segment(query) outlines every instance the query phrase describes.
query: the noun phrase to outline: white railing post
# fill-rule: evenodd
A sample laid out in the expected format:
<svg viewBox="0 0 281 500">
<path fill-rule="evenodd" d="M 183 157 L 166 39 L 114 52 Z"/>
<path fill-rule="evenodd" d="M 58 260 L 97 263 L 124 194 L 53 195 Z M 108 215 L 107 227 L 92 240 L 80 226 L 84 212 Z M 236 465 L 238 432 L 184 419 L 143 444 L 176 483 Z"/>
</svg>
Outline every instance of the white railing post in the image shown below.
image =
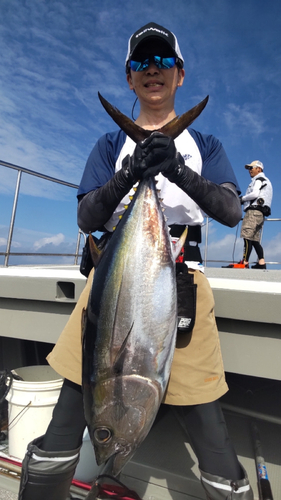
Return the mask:
<svg viewBox="0 0 281 500">
<path fill-rule="evenodd" d="M 207 262 L 207 257 L 208 237 L 209 221 L 209 217 L 206 217 L 206 221 L 205 238 L 205 242 L 204 259 L 204 265 L 206 268 Z"/>
<path fill-rule="evenodd" d="M 7 244 L 5 256 L 5 261 L 4 263 L 5 267 L 8 267 L 9 258 L 13 232 L 16 213 L 17 204 L 18 200 L 20 185 L 22 172 L 19 169 L 18 173 L 16 186 L 13 205 L 11 218 L 8 237 L 7 242 Z"/>
</svg>

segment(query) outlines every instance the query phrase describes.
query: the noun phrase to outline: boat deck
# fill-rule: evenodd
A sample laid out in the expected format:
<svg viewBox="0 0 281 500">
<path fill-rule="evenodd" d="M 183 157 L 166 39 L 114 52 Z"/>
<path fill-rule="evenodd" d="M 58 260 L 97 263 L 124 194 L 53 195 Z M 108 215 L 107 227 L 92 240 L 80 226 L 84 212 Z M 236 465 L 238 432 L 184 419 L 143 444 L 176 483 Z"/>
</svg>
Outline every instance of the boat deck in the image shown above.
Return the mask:
<svg viewBox="0 0 281 500">
<path fill-rule="evenodd" d="M 255 500 L 259 500 L 253 442 L 250 431 L 250 422 L 256 420 L 258 427 L 274 500 L 281 500 L 281 366 L 280 362 L 281 342 L 281 271 L 237 269 L 207 268 L 206 274 L 214 293 L 216 305 L 215 310 L 230 391 L 221 399 L 230 434 L 241 462 L 248 472 L 255 495 Z M 35 267 L 20 267 L 0 268 L 0 312 L 2 352 L 8 342 L 16 342 L 21 339 L 43 342 L 55 343 L 70 314 L 85 284 L 85 279 L 79 272 L 79 267 L 39 266 Z M 192 451 L 186 431 L 177 420 L 171 408 L 162 407 L 157 421 L 146 439 L 122 472 L 121 481 L 137 491 L 142 500 L 197 500 L 205 498 L 199 479 L 197 460 Z M 15 500 L 20 480 L 0 473 L 0 498 Z M 5 359 L 6 363 L 13 363 L 15 359 L 11 349 L 5 349 Z M 75 490 L 75 497 L 85 498 L 87 492 Z"/>
</svg>

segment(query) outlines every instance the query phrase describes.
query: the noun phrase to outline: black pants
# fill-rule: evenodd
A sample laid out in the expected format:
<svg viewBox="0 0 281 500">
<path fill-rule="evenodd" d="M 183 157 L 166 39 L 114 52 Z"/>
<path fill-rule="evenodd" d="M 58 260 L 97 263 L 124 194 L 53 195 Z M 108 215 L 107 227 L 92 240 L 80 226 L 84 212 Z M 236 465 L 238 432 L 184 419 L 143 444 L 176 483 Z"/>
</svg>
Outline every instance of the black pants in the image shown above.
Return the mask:
<svg viewBox="0 0 281 500">
<path fill-rule="evenodd" d="M 229 437 L 223 413 L 219 402 L 215 401 L 210 403 L 190 406 L 179 406 L 173 407 L 174 413 L 178 413 L 180 420 L 184 422 L 190 439 L 190 443 L 197 457 L 199 463 L 199 467 L 202 471 L 228 479 L 235 480 L 242 479 L 244 476 L 232 443 Z"/>
<path fill-rule="evenodd" d="M 241 479 L 243 476 L 237 457 L 232 444 L 229 438 L 224 417 L 219 402 L 214 402 L 200 405 L 173 407 L 174 411 L 178 413 L 179 418 L 185 423 L 190 438 L 191 444 L 198 459 L 200 469 L 211 474 L 218 475 L 225 478 L 234 480 Z M 69 451 L 77 448 L 82 444 L 83 434 L 86 424 L 83 409 L 83 401 L 81 387 L 65 379 L 58 402 L 54 409 L 53 416 L 45 435 L 42 447 L 44 451 Z"/>
<path fill-rule="evenodd" d="M 52 418 L 44 437 L 42 445 L 42 449 L 46 451 L 68 451 L 73 450 L 81 446 L 83 438 L 83 434 L 86 427 L 86 421 L 84 416 L 83 401 L 81 386 L 77 385 L 66 379 L 65 378 L 58 401 L 53 411 Z"/>
<path fill-rule="evenodd" d="M 264 252 L 262 247 L 258 241 L 255 241 L 244 239 L 244 244 L 243 257 L 244 261 L 249 262 L 249 258 L 252 251 L 253 246 L 257 254 L 259 260 L 264 258 Z"/>
</svg>

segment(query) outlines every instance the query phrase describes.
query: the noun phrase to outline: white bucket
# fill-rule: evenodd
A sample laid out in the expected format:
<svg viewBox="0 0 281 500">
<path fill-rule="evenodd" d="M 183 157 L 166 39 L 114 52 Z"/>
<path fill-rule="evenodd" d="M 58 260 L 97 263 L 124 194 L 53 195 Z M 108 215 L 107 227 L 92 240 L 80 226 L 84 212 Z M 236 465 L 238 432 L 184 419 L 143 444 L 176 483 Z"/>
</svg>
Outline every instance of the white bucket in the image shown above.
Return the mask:
<svg viewBox="0 0 281 500">
<path fill-rule="evenodd" d="M 28 443 L 45 433 L 52 416 L 52 413 L 59 396 L 63 380 L 49 365 L 42 366 L 33 366 L 23 367 L 12 371 L 20 376 L 23 380 L 13 380 L 11 388 L 6 398 L 9 402 L 8 409 L 8 422 L 9 454 L 14 457 L 22 460 L 25 454 Z"/>
</svg>

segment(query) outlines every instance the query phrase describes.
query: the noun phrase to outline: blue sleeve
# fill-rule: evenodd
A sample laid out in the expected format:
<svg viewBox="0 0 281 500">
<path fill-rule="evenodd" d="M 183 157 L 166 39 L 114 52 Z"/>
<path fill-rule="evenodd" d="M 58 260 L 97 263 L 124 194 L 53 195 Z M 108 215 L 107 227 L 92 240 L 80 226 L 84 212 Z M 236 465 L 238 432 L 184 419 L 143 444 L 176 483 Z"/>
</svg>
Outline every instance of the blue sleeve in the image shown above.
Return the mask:
<svg viewBox="0 0 281 500">
<path fill-rule="evenodd" d="M 218 139 L 211 135 L 206 135 L 192 129 L 187 129 L 198 146 L 202 159 L 203 165 L 201 175 L 208 180 L 217 184 L 230 183 L 235 184 L 238 194 L 242 193 L 237 180 L 229 160 L 221 143 Z"/>
<path fill-rule="evenodd" d="M 126 138 L 126 134 L 120 130 L 119 131 L 105 134 L 98 140 L 88 158 L 77 193 L 78 198 L 83 195 L 104 185 L 115 175 L 115 166 L 116 162 Z"/>
</svg>

